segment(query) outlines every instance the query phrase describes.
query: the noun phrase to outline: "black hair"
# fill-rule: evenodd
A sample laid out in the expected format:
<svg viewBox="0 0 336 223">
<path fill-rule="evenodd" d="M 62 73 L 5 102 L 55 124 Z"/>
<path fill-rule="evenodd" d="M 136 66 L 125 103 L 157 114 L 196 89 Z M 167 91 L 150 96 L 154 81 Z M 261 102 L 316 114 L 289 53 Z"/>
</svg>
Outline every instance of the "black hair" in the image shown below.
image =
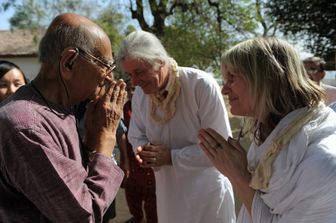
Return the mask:
<svg viewBox="0 0 336 223">
<path fill-rule="evenodd" d="M 27 83 L 28 85 L 28 80 L 25 75 L 23 71 L 19 68 L 19 66 L 9 61 L 3 60 L 1 60 L 0 63 L 0 78 L 1 78 L 8 72 L 13 69 L 18 69 L 22 74 L 26 85 Z"/>
</svg>

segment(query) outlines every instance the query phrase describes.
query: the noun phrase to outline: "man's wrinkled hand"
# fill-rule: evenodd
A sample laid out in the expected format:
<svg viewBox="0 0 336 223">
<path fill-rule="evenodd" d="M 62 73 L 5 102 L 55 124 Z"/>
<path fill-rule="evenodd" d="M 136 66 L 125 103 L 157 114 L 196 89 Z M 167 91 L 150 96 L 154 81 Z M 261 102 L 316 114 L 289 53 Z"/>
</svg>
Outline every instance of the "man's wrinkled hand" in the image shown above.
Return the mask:
<svg viewBox="0 0 336 223">
<path fill-rule="evenodd" d="M 90 102 L 85 116 L 85 141 L 86 147 L 97 152 L 101 152 L 107 155 L 111 155 L 116 141 L 116 130 L 122 114 L 123 108 L 127 94 L 125 90 L 125 83 L 121 80 L 116 81 L 111 81 L 106 87 L 106 91 L 103 95 L 99 96 L 94 100 Z"/>
</svg>

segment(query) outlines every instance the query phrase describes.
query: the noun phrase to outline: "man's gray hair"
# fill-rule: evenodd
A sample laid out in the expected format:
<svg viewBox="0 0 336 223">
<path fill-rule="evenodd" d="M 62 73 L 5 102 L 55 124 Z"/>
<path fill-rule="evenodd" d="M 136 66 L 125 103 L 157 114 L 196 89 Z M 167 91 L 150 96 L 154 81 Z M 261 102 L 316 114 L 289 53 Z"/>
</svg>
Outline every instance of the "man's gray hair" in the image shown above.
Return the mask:
<svg viewBox="0 0 336 223">
<path fill-rule="evenodd" d="M 138 59 L 147 62 L 152 65 L 156 64 L 158 60 L 162 61 L 166 63 L 170 63 L 169 62 L 170 57 L 162 44 L 158 38 L 154 34 L 144 31 L 135 31 L 128 35 L 125 39 L 121 45 L 117 58 L 118 64 L 126 58 L 134 59 Z"/>
<path fill-rule="evenodd" d="M 42 63 L 47 63 L 52 64 L 59 61 L 60 56 L 64 49 L 68 47 L 75 47 L 83 49 L 84 51 L 91 52 L 95 50 L 95 44 L 94 39 L 90 34 L 85 27 L 79 26 L 70 25 L 62 23 L 60 23 L 54 27 L 48 29 L 48 30 L 40 42 L 39 49 L 39 61 Z"/>
<path fill-rule="evenodd" d="M 310 57 L 309 57 L 303 60 L 303 61 L 304 64 L 309 63 L 313 63 L 317 65 L 315 66 L 319 66 L 321 71 L 325 70 L 325 65 L 326 63 L 323 58 L 314 56 Z"/>
</svg>

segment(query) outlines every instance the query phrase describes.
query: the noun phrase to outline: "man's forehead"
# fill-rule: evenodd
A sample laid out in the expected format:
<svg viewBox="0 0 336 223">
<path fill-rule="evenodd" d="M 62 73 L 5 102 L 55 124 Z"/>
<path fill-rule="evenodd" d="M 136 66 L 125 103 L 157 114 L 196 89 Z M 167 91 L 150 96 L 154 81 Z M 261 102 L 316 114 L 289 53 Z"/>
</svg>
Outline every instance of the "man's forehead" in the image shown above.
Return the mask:
<svg viewBox="0 0 336 223">
<path fill-rule="evenodd" d="M 311 61 L 307 62 L 305 62 L 304 65 L 306 67 L 312 67 L 317 66 L 319 65 L 315 62 Z"/>
</svg>

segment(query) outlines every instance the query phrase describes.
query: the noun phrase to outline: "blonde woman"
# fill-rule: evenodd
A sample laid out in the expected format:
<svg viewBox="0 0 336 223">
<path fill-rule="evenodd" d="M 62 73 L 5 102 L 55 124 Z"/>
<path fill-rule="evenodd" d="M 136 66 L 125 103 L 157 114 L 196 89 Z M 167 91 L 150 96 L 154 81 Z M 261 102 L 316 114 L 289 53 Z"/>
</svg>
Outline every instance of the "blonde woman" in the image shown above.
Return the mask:
<svg viewBox="0 0 336 223">
<path fill-rule="evenodd" d="M 224 81 L 222 93 L 228 96 L 232 114 L 246 117 L 247 121 L 243 133 L 251 133 L 253 140 L 247 155 L 237 140 L 230 139 L 226 140 L 213 129 L 202 129 L 199 133 L 200 145 L 217 169 L 229 178 L 235 191 L 243 202 L 238 219 L 239 223 L 286 223 L 293 222 L 298 223 L 335 222 L 336 214 L 336 113 L 324 104 L 324 94 L 322 89 L 308 78 L 298 54 L 291 45 L 285 41 L 275 38 L 264 38 L 260 37 L 242 42 L 225 53 L 222 60 L 222 73 Z"/>
</svg>

